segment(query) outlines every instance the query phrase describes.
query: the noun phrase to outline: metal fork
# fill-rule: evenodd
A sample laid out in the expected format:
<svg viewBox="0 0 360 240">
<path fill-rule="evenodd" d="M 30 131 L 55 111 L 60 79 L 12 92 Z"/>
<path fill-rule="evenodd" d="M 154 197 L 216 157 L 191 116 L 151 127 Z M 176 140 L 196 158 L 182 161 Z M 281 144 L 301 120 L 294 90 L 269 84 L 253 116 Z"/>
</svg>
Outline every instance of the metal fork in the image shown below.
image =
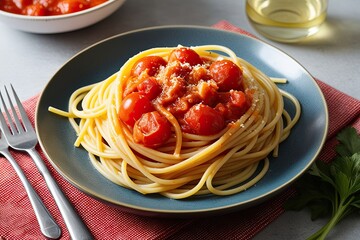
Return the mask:
<svg viewBox="0 0 360 240">
<path fill-rule="evenodd" d="M 2 136 L 2 132 L 0 128 L 0 154 L 7 158 L 10 163 L 13 167 L 17 174 L 23 184 L 35 213 L 35 215 L 38 221 L 42 234 L 48 238 L 55 239 L 59 238 L 61 234 L 61 230 L 36 192 L 30 183 L 20 167 L 8 150 L 8 145 L 5 138 Z"/>
<path fill-rule="evenodd" d="M 12 92 L 21 117 L 21 120 L 18 116 L 8 91 L 6 87 L 4 86 L 12 114 L 12 118 L 0 91 L 0 95 L 1 101 L 8 120 L 9 127 L 7 126 L 4 115 L 0 112 L 0 121 L 3 132 L 8 143 L 14 149 L 28 152 L 34 161 L 38 169 L 42 175 L 58 207 L 68 229 L 72 239 L 94 239 L 86 226 L 82 221 L 75 211 L 73 207 L 59 187 L 55 180 L 52 177 L 44 162 L 35 148 L 38 142 L 35 131 L 12 85 L 11 86 Z M 14 122 L 11 121 L 13 116 Z"/>
</svg>

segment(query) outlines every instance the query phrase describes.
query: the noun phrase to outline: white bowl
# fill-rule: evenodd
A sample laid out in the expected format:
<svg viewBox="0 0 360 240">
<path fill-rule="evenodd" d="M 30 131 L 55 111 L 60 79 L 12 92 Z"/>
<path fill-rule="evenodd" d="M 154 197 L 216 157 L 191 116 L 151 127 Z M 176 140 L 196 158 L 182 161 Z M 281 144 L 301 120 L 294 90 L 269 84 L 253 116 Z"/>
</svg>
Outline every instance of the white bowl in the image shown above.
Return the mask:
<svg viewBox="0 0 360 240">
<path fill-rule="evenodd" d="M 22 31 L 34 33 L 48 34 L 66 32 L 75 30 L 83 28 L 99 22 L 113 13 L 126 1 L 124 0 L 108 0 L 108 1 L 94 7 L 81 11 L 73 13 L 61 15 L 51 16 L 29 16 L 17 14 L 10 13 L 0 10 L 0 22 L 8 26 Z"/>
</svg>

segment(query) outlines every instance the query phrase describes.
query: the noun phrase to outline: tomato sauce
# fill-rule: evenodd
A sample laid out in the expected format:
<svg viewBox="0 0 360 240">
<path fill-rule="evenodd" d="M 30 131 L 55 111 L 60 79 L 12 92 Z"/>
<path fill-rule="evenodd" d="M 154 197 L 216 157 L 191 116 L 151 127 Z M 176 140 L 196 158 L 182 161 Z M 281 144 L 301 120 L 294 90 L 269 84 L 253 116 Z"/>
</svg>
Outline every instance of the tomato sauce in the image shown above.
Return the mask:
<svg viewBox="0 0 360 240">
<path fill-rule="evenodd" d="M 184 132 L 200 135 L 213 135 L 225 128 L 227 124 L 237 120 L 250 108 L 252 97 L 252 92 L 244 88 L 242 71 L 236 64 L 229 60 L 219 60 L 215 61 L 200 57 L 193 49 L 182 47 L 172 51 L 166 60 L 159 56 L 149 56 L 139 59 L 133 66 L 124 91 L 124 96 L 119 112 L 119 119 L 133 128 L 133 136 L 135 141 L 149 147 L 161 146 L 170 138 L 171 134 L 169 123 L 165 117 L 157 113 L 155 105 L 159 105 L 167 110 L 176 118 Z"/>
<path fill-rule="evenodd" d="M 107 1 L 108 0 L 0 0 L 0 10 L 12 13 L 24 15 L 35 16 L 47 16 L 60 15 L 72 13 L 81 11 L 98 5 Z"/>
</svg>

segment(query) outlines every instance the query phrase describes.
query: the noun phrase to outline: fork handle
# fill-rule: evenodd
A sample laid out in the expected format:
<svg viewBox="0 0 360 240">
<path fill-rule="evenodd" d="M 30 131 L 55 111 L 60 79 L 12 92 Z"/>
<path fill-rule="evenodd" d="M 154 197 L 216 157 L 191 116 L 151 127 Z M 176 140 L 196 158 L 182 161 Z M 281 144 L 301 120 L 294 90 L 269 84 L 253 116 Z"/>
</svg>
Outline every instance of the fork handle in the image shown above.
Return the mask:
<svg viewBox="0 0 360 240">
<path fill-rule="evenodd" d="M 56 182 L 51 175 L 44 162 L 41 158 L 38 152 L 33 148 L 26 150 L 30 155 L 33 159 L 40 172 L 44 178 L 47 185 L 57 205 L 64 220 L 72 240 L 77 240 L 94 239 L 90 232 L 77 213 L 73 207 Z"/>
<path fill-rule="evenodd" d="M 47 237 L 52 239 L 56 239 L 60 237 L 61 233 L 61 229 L 60 228 L 55 221 L 48 210 L 45 206 L 41 199 L 33 188 L 22 170 L 10 153 L 10 152 L 2 150 L 4 151 L 0 152 L 7 158 L 13 167 L 21 181 L 26 191 L 31 204 L 33 208 L 41 230 L 42 234 Z"/>
</svg>

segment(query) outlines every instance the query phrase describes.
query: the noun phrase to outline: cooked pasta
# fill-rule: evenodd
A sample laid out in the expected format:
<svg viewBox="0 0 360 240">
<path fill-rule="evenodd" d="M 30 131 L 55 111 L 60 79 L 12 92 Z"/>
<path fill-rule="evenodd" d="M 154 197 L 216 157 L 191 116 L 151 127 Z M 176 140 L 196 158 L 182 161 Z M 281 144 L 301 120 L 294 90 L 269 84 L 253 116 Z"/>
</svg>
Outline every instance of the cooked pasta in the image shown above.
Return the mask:
<svg viewBox="0 0 360 240">
<path fill-rule="evenodd" d="M 279 89 L 273 81 L 285 82 L 281 79 L 272 79 L 243 59 L 237 57 L 233 51 L 223 46 L 214 45 L 186 48 L 181 46 L 150 49 L 139 53 L 128 60 L 119 71 L 102 81 L 76 90 L 69 99 L 69 108 L 66 112 L 50 106 L 49 111 L 68 118 L 77 135 L 76 147 L 82 146 L 88 151 L 91 162 L 96 169 L 109 180 L 121 186 L 135 190 L 143 194 L 158 193 L 170 198 L 179 199 L 205 194 L 230 195 L 246 190 L 258 182 L 268 172 L 270 154 L 277 158 L 279 144 L 289 136 L 291 128 L 296 124 L 300 115 L 300 104 L 294 96 Z M 127 107 L 135 101 L 126 102 L 129 95 L 142 91 L 144 83 L 152 78 L 161 88 L 151 99 L 150 110 L 145 110 L 147 103 L 139 103 L 146 114 L 132 118 L 136 112 L 134 109 L 124 114 Z M 223 60 L 232 61 L 241 71 L 241 78 L 237 86 L 238 90 L 233 90 L 233 82 L 225 83 L 230 86 L 222 86 L 223 82 L 213 82 L 218 71 L 211 69 L 214 63 Z M 147 140 L 148 135 L 142 132 L 150 128 L 154 117 L 164 122 L 164 131 L 158 134 L 159 141 Z M 175 55 L 175 61 L 172 54 L 180 49 L 194 51 L 200 58 L 200 63 L 182 62 L 182 55 Z M 289 99 L 294 104 L 296 111 L 293 117 L 284 109 L 284 97 Z M 149 67 L 141 60 L 149 56 L 158 56 L 162 62 Z M 205 117 L 214 112 L 224 114 L 220 117 L 215 116 L 209 120 Z M 215 96 L 216 102 L 212 101 L 205 106 L 204 102 L 209 102 L 209 96 Z M 240 102 L 246 106 L 240 111 L 237 107 Z M 149 93 L 150 86 L 146 84 L 144 92 Z M 174 90 L 181 80 L 185 84 Z M 197 94 L 182 95 L 194 90 Z M 210 127 L 199 126 L 205 121 Z M 202 109 L 203 116 L 195 115 Z M 229 71 L 234 71 L 232 65 Z"/>
</svg>

